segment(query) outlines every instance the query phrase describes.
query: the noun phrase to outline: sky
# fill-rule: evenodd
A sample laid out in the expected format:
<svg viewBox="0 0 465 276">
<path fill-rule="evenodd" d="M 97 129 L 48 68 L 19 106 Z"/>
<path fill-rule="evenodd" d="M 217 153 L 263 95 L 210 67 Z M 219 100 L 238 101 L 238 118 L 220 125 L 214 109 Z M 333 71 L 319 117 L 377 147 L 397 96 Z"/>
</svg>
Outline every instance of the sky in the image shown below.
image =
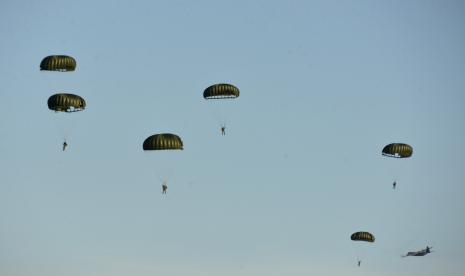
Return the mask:
<svg viewBox="0 0 465 276">
<path fill-rule="evenodd" d="M 0 276 L 81 276 L 164 275 L 169 276 L 350 275 L 462 275 L 465 270 L 465 203 L 463 199 L 465 171 L 465 108 L 465 5 L 464 1 L 203 1 L 30 1 L 0 1 Z M 61 92 L 78 94 L 86 100 L 86 110 L 69 114 L 55 113 L 47 108 L 47 98 Z M 175 133 L 183 139 L 184 151 L 143 152 L 142 143 L 150 134 Z M 44 56 L 66 54 L 77 59 L 76 72 L 40 72 L 39 65 Z M 215 83 L 232 83 L 242 92 L 237 99 L 209 101 L 202 99 L 204 89 Z M 395 141 L 413 146 L 412 158 L 398 159 L 381 156 L 382 147 Z M 356 231 L 370 231 L 376 238 L 375 243 L 353 242 L 349 236 Z M 400 258 L 406 252 L 419 250 L 432 245 L 434 252 L 424 257 Z M 168 181 L 168 194 L 161 195 L 161 182 Z M 220 134 L 220 124 L 226 124 L 226 136 Z M 62 152 L 64 139 L 70 146 Z"/>
</svg>

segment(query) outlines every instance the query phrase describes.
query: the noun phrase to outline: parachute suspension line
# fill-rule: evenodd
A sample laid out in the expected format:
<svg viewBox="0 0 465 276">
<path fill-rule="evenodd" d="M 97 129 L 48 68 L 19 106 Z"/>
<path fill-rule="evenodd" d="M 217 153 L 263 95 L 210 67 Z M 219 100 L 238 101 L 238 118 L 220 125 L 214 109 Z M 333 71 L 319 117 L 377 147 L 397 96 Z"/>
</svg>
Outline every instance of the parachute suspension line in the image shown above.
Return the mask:
<svg viewBox="0 0 465 276">
<path fill-rule="evenodd" d="M 226 127 L 226 126 L 228 123 L 228 119 L 225 112 L 223 111 L 221 115 L 222 116 L 221 121 L 221 125 L 222 127 Z"/>
<path fill-rule="evenodd" d="M 165 163 L 162 158 L 156 160 L 151 168 L 151 174 L 150 172 L 151 177 L 151 181 L 154 181 L 161 184 L 164 182 L 171 183 L 173 179 L 173 173 L 174 167 L 173 169 L 174 164 L 170 163 Z M 158 163 L 161 162 L 160 164 Z"/>
<path fill-rule="evenodd" d="M 168 180 L 166 179 L 165 178 L 160 176 L 158 173 L 154 172 L 155 177 L 156 177 L 161 184 L 163 182 L 166 181 Z"/>
<path fill-rule="evenodd" d="M 153 173 L 155 177 L 156 178 L 157 178 L 160 183 L 165 182 L 172 182 L 173 178 L 172 172 L 171 171 L 167 172 L 161 173 L 157 171 L 154 171 Z"/>
<path fill-rule="evenodd" d="M 222 105 L 218 105 L 210 102 L 207 103 L 208 106 L 207 107 L 209 112 L 209 116 L 215 121 L 215 123 L 221 126 L 223 125 L 225 116 L 224 114 L 224 110 L 221 109 L 224 108 Z"/>
</svg>

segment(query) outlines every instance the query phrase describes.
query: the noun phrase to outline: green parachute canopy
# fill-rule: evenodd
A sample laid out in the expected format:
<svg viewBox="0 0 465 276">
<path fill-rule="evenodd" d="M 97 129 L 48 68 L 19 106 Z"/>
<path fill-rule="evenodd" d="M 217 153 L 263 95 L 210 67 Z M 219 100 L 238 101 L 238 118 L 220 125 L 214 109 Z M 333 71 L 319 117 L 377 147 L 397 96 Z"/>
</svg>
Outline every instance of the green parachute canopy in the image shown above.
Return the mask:
<svg viewBox="0 0 465 276">
<path fill-rule="evenodd" d="M 68 71 L 74 71 L 76 67 L 76 62 L 74 58 L 69 56 L 63 55 L 52 55 L 44 58 L 41 62 L 40 66 L 40 70 L 53 71 L 67 72 Z"/>
<path fill-rule="evenodd" d="M 359 241 L 374 242 L 375 240 L 375 239 L 374 235 L 368 232 L 356 232 L 351 235 L 351 240 L 355 241 Z"/>
<path fill-rule="evenodd" d="M 143 145 L 143 150 L 183 150 L 183 143 L 180 137 L 174 134 L 166 133 L 162 133 L 164 134 L 156 134 L 149 137 L 144 140 Z"/>
<path fill-rule="evenodd" d="M 74 112 L 84 110 L 86 106 L 86 104 L 85 100 L 81 97 L 77 95 L 65 93 L 61 93 L 50 96 L 47 103 L 48 103 L 48 108 L 57 112 Z"/>
<path fill-rule="evenodd" d="M 204 90 L 203 97 L 206 99 L 222 99 L 235 98 L 239 97 L 240 92 L 238 88 L 233 85 L 229 84 L 216 84 L 209 87 Z"/>
<path fill-rule="evenodd" d="M 401 143 L 392 143 L 390 144 L 385 146 L 382 151 L 382 155 L 390 157 L 399 158 L 407 158 L 411 156 L 413 152 L 413 148 L 410 145 Z"/>
</svg>

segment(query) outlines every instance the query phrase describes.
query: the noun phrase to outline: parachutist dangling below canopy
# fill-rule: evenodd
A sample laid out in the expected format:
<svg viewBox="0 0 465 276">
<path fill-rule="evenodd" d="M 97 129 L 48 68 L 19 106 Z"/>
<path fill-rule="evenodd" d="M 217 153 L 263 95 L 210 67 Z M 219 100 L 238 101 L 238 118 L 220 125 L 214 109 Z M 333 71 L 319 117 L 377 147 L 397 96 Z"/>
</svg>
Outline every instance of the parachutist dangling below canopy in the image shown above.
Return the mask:
<svg viewBox="0 0 465 276">
<path fill-rule="evenodd" d="M 167 187 L 168 189 L 166 182 L 163 182 L 162 187 L 162 194 L 166 194 L 167 192 Z"/>
<path fill-rule="evenodd" d="M 203 95 L 204 99 L 207 100 L 216 100 L 214 99 L 220 100 L 220 102 L 226 99 L 235 99 L 239 97 L 240 93 L 239 89 L 235 86 L 231 84 L 223 83 L 218 83 L 220 84 L 215 84 L 208 87 L 204 90 Z M 221 122 L 221 135 L 225 136 L 225 131 L 226 127 L 224 122 Z"/>
<path fill-rule="evenodd" d="M 176 150 L 183 150 L 183 143 L 180 137 L 177 135 L 169 133 L 163 133 L 159 134 L 155 134 L 148 137 L 144 140 L 143 145 L 143 151 L 162 151 L 169 150 L 167 151 Z M 167 187 L 166 181 L 163 181 L 162 186 L 162 194 L 166 194 L 168 186 Z"/>
<path fill-rule="evenodd" d="M 375 240 L 375 239 L 374 235 L 368 232 L 356 232 L 351 235 L 351 240 L 356 241 L 360 241 L 373 243 Z M 361 260 L 359 258 L 358 260 L 358 266 L 362 265 L 361 264 Z"/>
</svg>

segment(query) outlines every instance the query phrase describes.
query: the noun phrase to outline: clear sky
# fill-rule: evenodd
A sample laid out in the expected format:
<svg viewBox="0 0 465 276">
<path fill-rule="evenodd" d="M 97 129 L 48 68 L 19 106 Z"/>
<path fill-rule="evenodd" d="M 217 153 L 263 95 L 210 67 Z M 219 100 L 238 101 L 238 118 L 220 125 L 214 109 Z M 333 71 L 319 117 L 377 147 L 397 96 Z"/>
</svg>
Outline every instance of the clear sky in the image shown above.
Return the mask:
<svg viewBox="0 0 465 276">
<path fill-rule="evenodd" d="M 129 1 L 4 1 L 0 5 L 0 276 L 88 276 L 159 275 L 172 276 L 393 275 L 462 275 L 465 270 L 465 145 L 465 2 L 459 1 Z M 70 114 L 55 113 L 47 108 L 47 97 L 60 92 L 76 93 L 86 99 L 87 110 Z M 185 151 L 144 152 L 141 145 L 147 136 L 165 132 L 176 133 L 183 139 Z M 78 60 L 75 73 L 41 72 L 38 67 L 43 57 L 55 54 L 67 54 Z M 204 101 L 202 92 L 213 83 L 234 83 L 242 92 L 238 99 L 226 101 Z M 383 146 L 396 141 L 413 145 L 413 157 L 401 160 L 380 156 Z M 368 230 L 376 236 L 375 244 L 350 241 L 351 233 Z M 436 252 L 423 257 L 399 258 L 408 251 L 420 250 L 429 244 Z M 163 179 L 168 180 L 168 195 L 162 195 L 160 187 Z M 227 136 L 220 136 L 220 123 L 225 121 Z M 64 153 L 60 148 L 65 138 L 70 146 Z M 361 267 L 357 267 L 357 258 L 363 259 Z M 397 180 L 397 190 L 390 185 Z"/>
</svg>

